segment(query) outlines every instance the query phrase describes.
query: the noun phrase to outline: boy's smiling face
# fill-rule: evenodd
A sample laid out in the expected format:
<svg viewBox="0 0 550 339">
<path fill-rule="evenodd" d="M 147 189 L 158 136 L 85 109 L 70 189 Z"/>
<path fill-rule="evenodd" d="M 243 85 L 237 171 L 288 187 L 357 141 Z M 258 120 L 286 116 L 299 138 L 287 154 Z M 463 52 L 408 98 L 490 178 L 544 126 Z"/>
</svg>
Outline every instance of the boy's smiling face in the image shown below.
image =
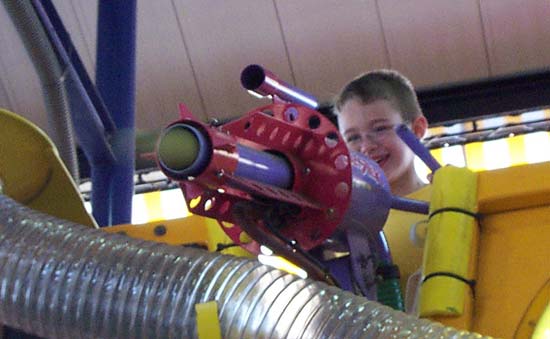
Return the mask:
<svg viewBox="0 0 550 339">
<path fill-rule="evenodd" d="M 407 187 L 407 181 L 416 179 L 416 174 L 414 168 L 414 154 L 409 148 L 397 135 L 394 130 L 395 126 L 404 123 L 402 116 L 387 100 L 377 100 L 368 104 L 364 104 L 356 98 L 352 98 L 343 105 L 338 115 L 339 128 L 346 143 L 351 150 L 363 153 L 378 163 L 383 170 L 395 195 L 399 190 L 399 186 Z"/>
</svg>

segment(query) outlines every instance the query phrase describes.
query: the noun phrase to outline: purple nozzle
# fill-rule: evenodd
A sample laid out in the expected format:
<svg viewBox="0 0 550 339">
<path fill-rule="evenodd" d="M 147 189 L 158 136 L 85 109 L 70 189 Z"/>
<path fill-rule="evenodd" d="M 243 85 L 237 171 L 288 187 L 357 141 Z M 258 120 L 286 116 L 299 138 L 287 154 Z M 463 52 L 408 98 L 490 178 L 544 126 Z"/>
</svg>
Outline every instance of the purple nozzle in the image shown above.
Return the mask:
<svg viewBox="0 0 550 339">
<path fill-rule="evenodd" d="M 277 78 L 274 74 L 259 65 L 253 64 L 246 67 L 241 74 L 241 83 L 244 88 L 264 96 L 269 95 L 276 96 L 282 100 L 303 105 L 316 110 L 318 106 L 318 101 L 314 96 L 295 87 Z"/>
<path fill-rule="evenodd" d="M 191 125 L 183 123 L 178 123 L 167 128 L 162 134 L 159 139 L 157 151 L 160 166 L 163 172 L 170 178 L 186 180 L 190 176 L 199 176 L 209 163 L 211 150 L 210 144 L 207 138 L 202 131 Z"/>
<path fill-rule="evenodd" d="M 157 148 L 157 153 L 159 166 L 167 177 L 178 180 L 187 180 L 191 177 L 197 177 L 201 175 L 215 156 L 210 135 L 196 126 L 182 121 L 168 127 L 160 136 Z M 237 152 L 231 156 L 238 161 L 235 168 L 230 170 L 237 176 L 247 179 L 287 189 L 293 186 L 293 167 L 284 157 L 258 150 L 236 143 Z"/>
</svg>

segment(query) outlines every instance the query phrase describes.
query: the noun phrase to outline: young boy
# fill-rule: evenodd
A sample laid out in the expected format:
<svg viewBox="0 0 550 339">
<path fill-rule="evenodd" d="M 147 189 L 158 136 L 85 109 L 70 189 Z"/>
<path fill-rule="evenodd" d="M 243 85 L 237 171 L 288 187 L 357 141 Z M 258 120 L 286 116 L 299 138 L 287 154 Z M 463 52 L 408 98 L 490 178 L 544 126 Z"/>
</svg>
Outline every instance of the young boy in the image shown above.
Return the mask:
<svg viewBox="0 0 550 339">
<path fill-rule="evenodd" d="M 429 189 L 417 174 L 414 167 L 414 154 L 393 130 L 395 126 L 405 123 L 418 138 L 422 138 L 427 130 L 428 124 L 420 108 L 416 94 L 410 81 L 398 72 L 391 70 L 377 70 L 360 75 L 345 86 L 335 100 L 335 109 L 341 134 L 351 150 L 363 153 L 378 163 L 383 170 L 390 185 L 392 194 L 420 200 L 429 201 Z M 392 210 L 384 227 L 384 231 L 395 263 L 400 268 L 402 292 L 406 290 L 407 279 L 422 266 L 422 248 L 414 245 L 409 235 L 412 226 L 426 219 L 425 215 Z M 407 293 L 405 300 L 406 307 L 409 311 L 413 306 L 416 286 L 409 286 L 410 293 Z"/>
</svg>

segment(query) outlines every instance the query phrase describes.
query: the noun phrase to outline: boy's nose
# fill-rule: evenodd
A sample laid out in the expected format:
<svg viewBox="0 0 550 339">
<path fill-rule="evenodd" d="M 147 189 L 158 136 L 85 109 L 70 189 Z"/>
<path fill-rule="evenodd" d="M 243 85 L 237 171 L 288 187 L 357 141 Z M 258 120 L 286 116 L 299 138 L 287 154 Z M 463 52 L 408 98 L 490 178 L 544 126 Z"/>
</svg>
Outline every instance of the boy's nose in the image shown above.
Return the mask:
<svg viewBox="0 0 550 339">
<path fill-rule="evenodd" d="M 363 154 L 367 155 L 373 150 L 377 147 L 377 143 L 372 140 L 368 137 L 364 137 L 361 141 L 360 150 Z"/>
</svg>

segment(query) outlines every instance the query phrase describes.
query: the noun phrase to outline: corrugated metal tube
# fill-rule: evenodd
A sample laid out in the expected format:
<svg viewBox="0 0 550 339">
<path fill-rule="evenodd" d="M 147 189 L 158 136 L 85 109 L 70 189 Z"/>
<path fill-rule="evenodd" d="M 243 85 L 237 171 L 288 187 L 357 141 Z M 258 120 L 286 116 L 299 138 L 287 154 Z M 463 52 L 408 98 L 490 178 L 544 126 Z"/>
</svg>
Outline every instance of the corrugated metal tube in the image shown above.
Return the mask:
<svg viewBox="0 0 550 339">
<path fill-rule="evenodd" d="M 2 3 L 16 28 L 29 55 L 40 80 L 49 124 L 48 134 L 56 145 L 62 159 L 74 179 L 78 181 L 79 173 L 75 139 L 69 108 L 64 87 L 65 75 L 64 70 L 61 66 L 44 29 L 35 11 L 31 1 L 2 0 Z"/>
<path fill-rule="evenodd" d="M 194 304 L 214 300 L 218 302 L 221 331 L 223 338 L 482 338 L 478 335 L 459 331 L 425 320 L 417 319 L 344 291 L 310 280 L 305 280 L 262 265 L 253 260 L 217 254 L 195 249 L 171 246 L 129 238 L 122 235 L 112 234 L 57 219 L 26 208 L 6 196 L 0 195 L 0 322 L 46 338 L 186 338 L 197 337 Z"/>
</svg>

